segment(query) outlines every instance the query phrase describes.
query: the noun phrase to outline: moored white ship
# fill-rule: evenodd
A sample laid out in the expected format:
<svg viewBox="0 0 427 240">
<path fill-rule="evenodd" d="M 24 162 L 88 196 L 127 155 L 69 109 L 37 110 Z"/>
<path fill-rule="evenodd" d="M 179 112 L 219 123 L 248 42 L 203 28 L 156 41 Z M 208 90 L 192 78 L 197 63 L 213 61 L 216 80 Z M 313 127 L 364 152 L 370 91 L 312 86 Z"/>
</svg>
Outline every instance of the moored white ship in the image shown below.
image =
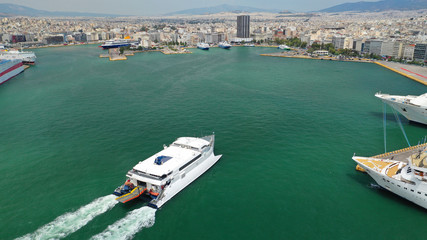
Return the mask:
<svg viewBox="0 0 427 240">
<path fill-rule="evenodd" d="M 128 39 L 115 39 L 113 40 L 108 40 L 103 44 L 99 47 L 102 47 L 104 49 L 116 48 L 123 47 L 131 46 L 132 42 Z"/>
<path fill-rule="evenodd" d="M 375 96 L 381 99 L 385 103 L 386 103 L 392 107 L 408 119 L 408 120 L 424 124 L 427 124 L 427 93 L 417 96 L 410 95 L 404 96 L 384 94 L 380 93 L 376 93 Z"/>
<path fill-rule="evenodd" d="M 201 138 L 189 137 L 180 137 L 169 146 L 164 146 L 163 150 L 141 162 L 134 166 L 132 170 L 128 171 L 126 183 L 115 190 L 114 194 L 118 196 L 117 200 L 124 203 L 144 195 L 151 197 L 152 199 L 149 203 L 150 207 L 159 208 L 188 185 L 196 179 L 211 167 L 220 159 L 222 155 L 215 156 L 213 151 L 214 147 L 215 135 L 210 135 Z"/>
<path fill-rule="evenodd" d="M 209 50 L 209 44 L 205 43 L 200 43 L 202 42 L 198 43 L 197 44 L 197 48 L 201 49 L 202 50 Z"/>
<path fill-rule="evenodd" d="M 373 157 L 362 157 L 354 156 L 353 160 L 364 170 L 382 187 L 414 203 L 427 209 L 427 153 L 426 144 L 416 146 L 396 151 L 392 154 L 385 154 Z M 400 157 L 410 155 L 405 160 Z"/>
<path fill-rule="evenodd" d="M 217 45 L 221 48 L 226 49 L 230 49 L 231 48 L 231 44 L 230 44 L 226 41 L 222 42 L 221 42 Z"/>
<path fill-rule="evenodd" d="M 0 59 L 0 84 L 4 83 L 23 71 L 24 71 L 24 67 L 22 61 L 18 59 L 6 60 L 4 60 Z"/>
<path fill-rule="evenodd" d="M 279 45 L 278 48 L 279 49 L 288 51 L 291 50 L 289 46 L 285 45 Z"/>
<path fill-rule="evenodd" d="M 19 51 L 15 49 L 12 49 L 8 50 L 4 50 L 0 51 L 0 59 L 9 60 L 21 60 L 23 64 L 35 64 L 36 58 L 36 56 L 34 52 L 24 51 Z"/>
</svg>

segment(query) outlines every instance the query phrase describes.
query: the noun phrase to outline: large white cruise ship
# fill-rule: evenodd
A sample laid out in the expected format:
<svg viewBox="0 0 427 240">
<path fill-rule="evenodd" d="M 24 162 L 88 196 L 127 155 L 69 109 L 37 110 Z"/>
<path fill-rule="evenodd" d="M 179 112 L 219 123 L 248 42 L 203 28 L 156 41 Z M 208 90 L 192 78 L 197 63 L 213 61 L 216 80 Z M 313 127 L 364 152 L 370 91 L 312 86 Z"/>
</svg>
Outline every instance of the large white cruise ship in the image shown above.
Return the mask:
<svg viewBox="0 0 427 240">
<path fill-rule="evenodd" d="M 118 196 L 117 200 L 124 203 L 144 195 L 152 198 L 148 205 L 156 209 L 160 207 L 206 171 L 218 161 L 222 155 L 215 156 L 213 151 L 214 147 L 215 135 L 210 135 L 201 138 L 189 137 L 180 137 L 169 146 L 164 146 L 163 150 L 152 156 L 134 166 L 127 174 L 127 179 L 125 183 L 114 191 L 114 194 Z"/>
<path fill-rule="evenodd" d="M 376 93 L 375 96 L 381 99 L 385 103 L 386 103 L 392 107 L 408 119 L 408 120 L 424 124 L 427 124 L 427 93 L 417 96 L 407 95 L 409 96 L 390 95 L 388 94 Z"/>
<path fill-rule="evenodd" d="M 1 84 L 7 81 L 23 71 L 24 71 L 24 67 L 21 60 L 16 59 L 12 60 L 4 60 L 0 59 L 0 84 Z"/>
<path fill-rule="evenodd" d="M 398 150 L 392 153 L 388 153 L 373 157 L 362 157 L 354 156 L 353 160 L 377 182 L 382 187 L 410 201 L 427 209 L 427 153 L 426 144 L 422 144 L 405 149 Z M 401 157 L 409 156 L 405 159 Z"/>
<path fill-rule="evenodd" d="M 12 49 L 8 50 L 4 50 L 0 51 L 0 59 L 9 60 L 13 60 L 17 59 L 22 61 L 23 64 L 35 64 L 36 58 L 36 56 L 34 52 L 24 51 L 19 51 L 15 49 Z"/>
<path fill-rule="evenodd" d="M 116 48 L 123 47 L 131 46 L 133 44 L 137 44 L 128 39 L 116 39 L 112 40 L 108 40 L 103 44 L 99 47 L 102 47 L 104 49 Z"/>
</svg>

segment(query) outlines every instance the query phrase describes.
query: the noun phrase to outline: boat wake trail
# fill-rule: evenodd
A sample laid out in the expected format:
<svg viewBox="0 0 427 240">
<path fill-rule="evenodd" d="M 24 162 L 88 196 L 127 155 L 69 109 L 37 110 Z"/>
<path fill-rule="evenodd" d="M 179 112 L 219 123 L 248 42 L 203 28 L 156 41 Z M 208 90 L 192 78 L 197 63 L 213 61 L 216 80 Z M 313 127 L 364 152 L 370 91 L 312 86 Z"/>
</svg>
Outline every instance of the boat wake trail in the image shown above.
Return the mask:
<svg viewBox="0 0 427 240">
<path fill-rule="evenodd" d="M 370 183 L 369 187 L 373 189 L 382 189 L 382 187 L 380 185 L 372 183 Z"/>
<path fill-rule="evenodd" d="M 58 239 L 63 238 L 76 231 L 84 226 L 93 219 L 97 216 L 113 208 L 117 203 L 115 200 L 116 196 L 112 195 L 101 197 L 84 206 L 83 206 L 74 212 L 69 212 L 56 218 L 56 219 L 49 223 L 41 227 L 34 232 L 23 236 L 19 238 L 19 240 L 30 239 Z"/>
<path fill-rule="evenodd" d="M 146 206 L 141 208 L 134 210 L 129 213 L 123 218 L 117 221 L 111 225 L 105 230 L 101 233 L 92 237 L 91 240 L 105 240 L 103 239 L 125 240 L 132 239 L 135 234 L 139 232 L 143 228 L 148 228 L 153 226 L 155 222 L 155 215 L 156 209 Z"/>
</svg>

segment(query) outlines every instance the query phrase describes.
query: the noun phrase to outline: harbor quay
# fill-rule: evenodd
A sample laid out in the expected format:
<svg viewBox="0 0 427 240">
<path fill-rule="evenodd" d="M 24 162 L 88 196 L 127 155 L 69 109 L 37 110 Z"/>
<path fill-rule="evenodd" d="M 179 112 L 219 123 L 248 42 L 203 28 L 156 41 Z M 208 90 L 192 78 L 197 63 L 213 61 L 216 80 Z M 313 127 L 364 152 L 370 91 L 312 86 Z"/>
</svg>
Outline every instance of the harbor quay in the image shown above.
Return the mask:
<svg viewBox="0 0 427 240">
<path fill-rule="evenodd" d="M 319 60 L 342 61 L 355 62 L 359 62 L 374 63 L 404 76 L 408 78 L 418 82 L 424 85 L 427 85 L 427 68 L 422 66 L 408 64 L 404 64 L 395 62 L 374 60 L 366 58 L 349 57 L 333 56 L 318 56 L 305 54 L 295 51 L 289 51 L 285 52 L 272 53 L 264 54 L 259 54 L 262 56 L 276 57 L 293 58 L 310 59 Z"/>
<path fill-rule="evenodd" d="M 425 67 L 413 65 L 397 63 L 396 62 L 382 61 L 375 61 L 374 63 L 400 74 L 413 80 L 425 85 L 427 85 L 427 68 Z"/>
</svg>

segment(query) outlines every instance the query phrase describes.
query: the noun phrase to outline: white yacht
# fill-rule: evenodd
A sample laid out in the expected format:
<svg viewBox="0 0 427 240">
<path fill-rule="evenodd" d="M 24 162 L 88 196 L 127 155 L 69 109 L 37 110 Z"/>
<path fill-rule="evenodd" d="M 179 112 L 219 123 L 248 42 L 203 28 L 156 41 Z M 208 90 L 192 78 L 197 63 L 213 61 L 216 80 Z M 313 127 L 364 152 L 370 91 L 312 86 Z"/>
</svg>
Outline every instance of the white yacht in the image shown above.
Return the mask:
<svg viewBox="0 0 427 240">
<path fill-rule="evenodd" d="M 209 50 L 209 44 L 205 43 L 197 43 L 197 48 L 204 50 Z"/>
<path fill-rule="evenodd" d="M 230 49 L 231 48 L 231 44 L 230 44 L 226 41 L 222 42 L 221 42 L 217 45 L 221 48 L 226 49 Z"/>
<path fill-rule="evenodd" d="M 24 51 L 19 51 L 15 49 L 11 49 L 9 50 L 4 50 L 0 51 L 0 59 L 7 60 L 13 60 L 18 59 L 16 60 L 21 60 L 23 64 L 35 64 L 36 58 L 36 56 L 34 52 Z"/>
<path fill-rule="evenodd" d="M 424 124 L 427 124 L 427 93 L 417 96 L 407 95 L 409 96 L 390 95 L 388 94 L 376 93 L 375 96 L 381 99 L 385 103 L 386 103 L 392 107 L 408 119 L 408 120 Z"/>
<path fill-rule="evenodd" d="M 222 155 L 215 156 L 213 151 L 214 147 L 215 135 L 210 135 L 201 138 L 189 137 L 181 137 L 176 140 L 169 146 L 164 146 L 163 150 L 141 162 L 136 165 L 126 174 L 127 178 L 126 182 L 115 190 L 114 194 L 118 196 L 117 200 L 124 203 L 144 195 L 152 198 L 148 205 L 154 208 L 159 208 L 179 192 L 196 179 L 216 163 L 220 159 Z"/>
<path fill-rule="evenodd" d="M 427 155 L 426 144 L 416 146 L 399 150 L 392 153 L 387 153 L 380 156 L 370 157 L 362 157 L 354 156 L 353 160 L 377 182 L 382 187 L 418 205 L 427 209 Z M 410 155 L 406 159 L 398 158 L 406 155 Z"/>
<path fill-rule="evenodd" d="M 282 50 L 288 50 L 286 51 L 291 50 L 289 46 L 285 45 L 279 45 L 278 48 Z"/>
</svg>

